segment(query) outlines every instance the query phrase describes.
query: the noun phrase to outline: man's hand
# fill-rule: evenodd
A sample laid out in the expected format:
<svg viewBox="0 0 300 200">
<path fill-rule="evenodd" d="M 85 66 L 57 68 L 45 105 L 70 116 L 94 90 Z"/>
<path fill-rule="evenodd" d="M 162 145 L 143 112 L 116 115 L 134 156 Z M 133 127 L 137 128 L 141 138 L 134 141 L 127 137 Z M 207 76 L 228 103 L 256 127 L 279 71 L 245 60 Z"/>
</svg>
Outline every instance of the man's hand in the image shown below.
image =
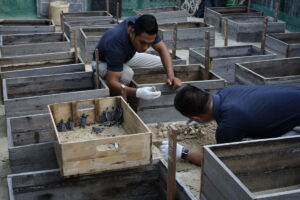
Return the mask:
<svg viewBox="0 0 300 200">
<path fill-rule="evenodd" d="M 139 98 L 146 100 L 149 100 L 159 98 L 161 95 L 161 91 L 153 91 L 153 88 L 151 87 L 144 87 L 142 88 L 138 88 L 136 91 L 136 97 Z"/>
<path fill-rule="evenodd" d="M 160 149 L 162 153 L 165 158 L 168 158 L 168 150 L 169 146 L 168 141 L 162 141 L 162 146 L 161 144 Z M 176 158 L 181 158 L 182 152 L 184 148 L 183 146 L 177 143 L 176 150 Z"/>
<path fill-rule="evenodd" d="M 172 78 L 168 78 L 167 80 L 168 84 L 174 88 L 175 89 L 179 88 L 179 86 L 180 88 L 182 84 L 180 79 L 176 77 Z"/>
</svg>

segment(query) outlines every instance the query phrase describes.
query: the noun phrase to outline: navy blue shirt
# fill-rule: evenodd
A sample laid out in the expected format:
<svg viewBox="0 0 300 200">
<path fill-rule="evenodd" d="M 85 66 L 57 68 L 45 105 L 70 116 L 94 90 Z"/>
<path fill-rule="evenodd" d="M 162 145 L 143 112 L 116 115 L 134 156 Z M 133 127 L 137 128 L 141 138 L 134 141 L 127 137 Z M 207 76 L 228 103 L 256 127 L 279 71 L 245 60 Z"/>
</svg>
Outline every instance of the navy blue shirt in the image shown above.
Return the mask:
<svg viewBox="0 0 300 200">
<path fill-rule="evenodd" d="M 294 127 L 300 124 L 300 86 L 246 86 L 236 85 L 224 88 L 218 93 L 213 96 L 213 113 L 218 125 L 216 132 L 216 137 L 217 143 L 222 143 L 239 141 L 245 138 L 264 138 L 277 137 L 289 131 Z"/>
<path fill-rule="evenodd" d="M 106 31 L 98 43 L 96 47 L 99 51 L 100 60 L 107 63 L 107 69 L 110 71 L 119 72 L 123 71 L 123 64 L 130 60 L 135 54 L 137 50 L 133 46 L 130 41 L 129 35 L 127 31 L 128 23 L 134 23 L 139 16 L 130 17 L 110 30 Z M 157 33 L 155 40 L 153 44 L 155 44 L 161 41 L 160 37 Z"/>
</svg>

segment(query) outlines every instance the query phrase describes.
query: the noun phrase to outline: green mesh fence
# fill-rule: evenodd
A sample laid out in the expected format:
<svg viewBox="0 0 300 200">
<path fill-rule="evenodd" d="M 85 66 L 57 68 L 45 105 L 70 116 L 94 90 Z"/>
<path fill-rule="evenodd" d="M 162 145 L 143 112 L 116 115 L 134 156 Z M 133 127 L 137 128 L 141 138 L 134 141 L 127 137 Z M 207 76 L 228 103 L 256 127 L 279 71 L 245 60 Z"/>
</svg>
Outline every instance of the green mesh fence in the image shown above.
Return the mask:
<svg viewBox="0 0 300 200">
<path fill-rule="evenodd" d="M 178 0 L 122 0 L 122 17 L 125 18 L 134 15 L 134 14 L 132 11 L 135 9 L 154 8 L 160 7 L 175 6 L 178 4 Z"/>
<path fill-rule="evenodd" d="M 280 4 L 280 8 L 278 18 L 286 22 L 286 28 L 290 31 L 295 32 L 299 32 L 300 30 L 300 0 L 280 0 Z M 279 2 L 278 0 L 252 0 L 252 7 L 253 9 L 261 11 L 266 15 L 270 16 L 274 16 L 275 4 L 277 2 Z"/>
<path fill-rule="evenodd" d="M 4 19 L 11 18 L 17 18 L 28 19 L 37 18 L 36 11 L 36 0 L 0 0 L 0 18 L 6 18 Z"/>
</svg>

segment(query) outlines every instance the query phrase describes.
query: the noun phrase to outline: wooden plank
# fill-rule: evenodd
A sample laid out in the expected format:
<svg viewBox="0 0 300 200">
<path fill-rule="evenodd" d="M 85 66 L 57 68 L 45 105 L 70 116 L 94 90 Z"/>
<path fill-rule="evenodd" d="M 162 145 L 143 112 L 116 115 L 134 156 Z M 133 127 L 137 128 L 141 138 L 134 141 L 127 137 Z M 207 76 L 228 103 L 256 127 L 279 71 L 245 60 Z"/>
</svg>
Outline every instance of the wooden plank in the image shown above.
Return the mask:
<svg viewBox="0 0 300 200">
<path fill-rule="evenodd" d="M 205 47 L 206 48 L 205 51 L 205 68 L 204 79 L 207 80 L 209 79 L 210 62 L 210 45 L 209 40 L 210 42 L 210 36 L 209 32 L 206 32 L 205 35 L 206 44 Z"/>
<path fill-rule="evenodd" d="M 27 33 L 35 33 L 40 32 L 38 33 L 49 32 L 54 32 L 55 30 L 55 26 L 53 20 L 12 20 L 4 19 L 6 20 L 1 20 L 0 25 L 0 33 L 1 35 L 8 34 Z"/>
<path fill-rule="evenodd" d="M 99 123 L 100 123 L 100 111 L 99 113 L 100 109 L 100 100 L 94 100 L 95 107 L 94 111 L 95 109 L 95 121 Z"/>
<path fill-rule="evenodd" d="M 172 59 L 175 59 L 176 58 L 176 54 L 177 42 L 177 34 L 178 24 L 176 23 L 174 24 L 173 37 L 173 42 L 172 55 Z"/>
<path fill-rule="evenodd" d="M 174 126 L 170 125 L 171 131 L 169 135 L 169 139 L 168 160 L 168 173 L 167 192 L 167 199 L 169 200 L 173 200 L 175 199 L 176 189 L 176 185 L 175 187 L 176 181 L 176 153 L 177 139 L 178 129 Z"/>
<path fill-rule="evenodd" d="M 263 24 L 264 24 L 263 29 L 262 33 L 263 31 L 261 42 L 261 55 L 264 55 L 265 53 L 266 36 L 268 29 L 267 31 L 268 23 L 268 18 L 265 18 Z"/>
</svg>

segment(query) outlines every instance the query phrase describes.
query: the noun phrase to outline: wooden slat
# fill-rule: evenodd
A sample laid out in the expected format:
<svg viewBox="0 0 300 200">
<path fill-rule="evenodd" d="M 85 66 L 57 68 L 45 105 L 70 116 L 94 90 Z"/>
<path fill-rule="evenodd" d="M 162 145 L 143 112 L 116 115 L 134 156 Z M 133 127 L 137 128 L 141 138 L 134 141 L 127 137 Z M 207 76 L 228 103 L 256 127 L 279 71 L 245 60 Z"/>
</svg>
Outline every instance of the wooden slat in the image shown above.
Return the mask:
<svg viewBox="0 0 300 200">
<path fill-rule="evenodd" d="M 177 128 L 175 126 L 171 125 L 170 128 L 169 138 L 168 161 L 168 173 L 167 192 L 167 200 L 175 200 L 176 186 L 176 159 L 177 135 L 179 132 Z"/>
</svg>

